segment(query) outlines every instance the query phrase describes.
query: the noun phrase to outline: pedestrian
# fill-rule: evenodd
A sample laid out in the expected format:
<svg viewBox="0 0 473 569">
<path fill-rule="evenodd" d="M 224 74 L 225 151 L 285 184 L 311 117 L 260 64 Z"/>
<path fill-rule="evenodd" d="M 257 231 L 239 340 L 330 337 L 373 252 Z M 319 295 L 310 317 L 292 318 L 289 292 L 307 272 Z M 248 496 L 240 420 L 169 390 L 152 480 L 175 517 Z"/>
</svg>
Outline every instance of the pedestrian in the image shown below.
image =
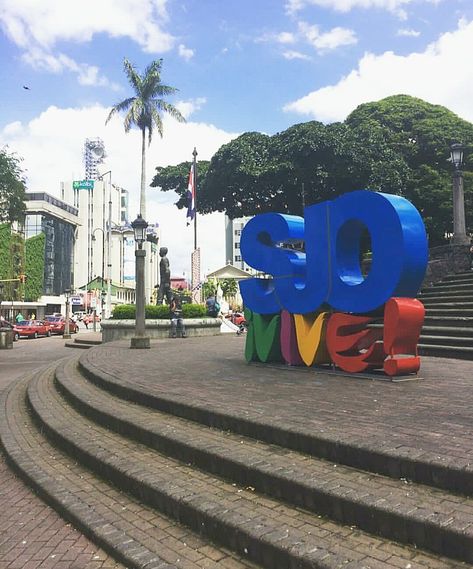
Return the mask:
<svg viewBox="0 0 473 569">
<path fill-rule="evenodd" d="M 24 318 L 21 312 L 19 312 L 16 317 L 15 319 L 17 323 L 20 322 L 21 322 L 25 319 Z"/>
<path fill-rule="evenodd" d="M 220 305 L 217 301 L 215 294 L 214 296 L 209 297 L 206 302 L 207 314 L 207 315 L 212 317 L 216 317 L 219 315 L 220 311 Z"/>
<path fill-rule="evenodd" d="M 86 328 L 87 330 L 88 328 L 89 320 L 89 316 L 87 315 L 85 315 L 82 320 Z"/>
<path fill-rule="evenodd" d="M 173 295 L 171 299 L 170 307 L 171 325 L 171 337 L 176 338 L 179 331 L 181 338 L 187 337 L 183 319 L 182 316 L 182 287 L 179 286 L 178 293 Z"/>
</svg>

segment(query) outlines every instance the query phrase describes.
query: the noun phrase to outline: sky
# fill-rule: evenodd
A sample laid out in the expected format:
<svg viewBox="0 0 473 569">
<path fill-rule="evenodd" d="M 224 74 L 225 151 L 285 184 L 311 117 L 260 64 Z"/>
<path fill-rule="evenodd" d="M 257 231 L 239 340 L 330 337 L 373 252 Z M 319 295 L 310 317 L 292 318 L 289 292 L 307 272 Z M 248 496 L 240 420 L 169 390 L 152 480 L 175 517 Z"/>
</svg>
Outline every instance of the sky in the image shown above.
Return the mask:
<svg viewBox="0 0 473 569">
<path fill-rule="evenodd" d="M 130 216 L 133 220 L 138 212 L 141 160 L 139 131 L 124 132 L 122 116 L 104 124 L 112 106 L 133 94 L 122 69 L 125 56 L 141 71 L 153 60 L 163 58 L 162 82 L 180 90 L 168 100 L 179 108 L 188 121 L 184 125 L 164 116 L 164 137 L 155 136 L 147 152 L 147 179 L 150 184 L 155 168 L 192 160 L 194 146 L 200 159 L 209 160 L 220 147 L 242 133 L 252 131 L 275 134 L 297 123 L 313 120 L 329 123 L 342 120 L 360 104 L 403 93 L 445 106 L 466 120 L 473 121 L 473 1 L 467 0 L 99 0 L 65 1 L 61 0 L 0 0 L 0 145 L 22 157 L 28 191 L 43 191 L 59 196 L 60 182 L 84 178 L 83 149 L 86 138 L 102 137 L 107 155 L 102 171 L 112 170 L 112 181 L 130 192 Z M 175 208 L 176 193 L 147 188 L 147 221 L 161 225 L 161 245 L 168 247 L 172 275 L 189 275 L 194 230 L 186 225 L 185 211 Z M 202 254 L 202 276 L 225 265 L 223 213 L 198 216 L 199 242 Z"/>
</svg>

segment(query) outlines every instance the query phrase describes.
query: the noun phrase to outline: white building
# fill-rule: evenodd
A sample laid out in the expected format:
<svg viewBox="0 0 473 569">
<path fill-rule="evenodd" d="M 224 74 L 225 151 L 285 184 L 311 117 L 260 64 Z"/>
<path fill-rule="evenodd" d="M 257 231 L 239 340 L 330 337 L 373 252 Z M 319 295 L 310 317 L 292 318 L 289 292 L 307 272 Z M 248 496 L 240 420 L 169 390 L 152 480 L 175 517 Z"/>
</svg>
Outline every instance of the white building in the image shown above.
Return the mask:
<svg viewBox="0 0 473 569">
<path fill-rule="evenodd" d="M 245 263 L 241 255 L 240 246 L 240 238 L 242 230 L 251 217 L 246 217 L 231 219 L 227 216 L 225 216 L 225 239 L 226 263 L 252 274 L 257 273 L 254 269 Z"/>
<path fill-rule="evenodd" d="M 77 208 L 80 224 L 76 230 L 74 251 L 73 284 L 72 288 L 78 290 L 98 277 L 105 279 L 111 278 L 113 284 L 135 288 L 134 242 L 133 229 L 128 221 L 128 192 L 107 180 L 88 180 L 80 182 L 61 182 L 61 199 Z M 157 283 L 157 267 L 159 263 L 157 247 L 159 236 L 157 224 L 149 227 L 149 241 L 145 243 L 146 256 L 145 275 L 145 293 L 147 301 L 150 303 L 154 287 Z M 111 240 L 109 246 L 108 239 L 109 221 L 111 229 Z"/>
</svg>

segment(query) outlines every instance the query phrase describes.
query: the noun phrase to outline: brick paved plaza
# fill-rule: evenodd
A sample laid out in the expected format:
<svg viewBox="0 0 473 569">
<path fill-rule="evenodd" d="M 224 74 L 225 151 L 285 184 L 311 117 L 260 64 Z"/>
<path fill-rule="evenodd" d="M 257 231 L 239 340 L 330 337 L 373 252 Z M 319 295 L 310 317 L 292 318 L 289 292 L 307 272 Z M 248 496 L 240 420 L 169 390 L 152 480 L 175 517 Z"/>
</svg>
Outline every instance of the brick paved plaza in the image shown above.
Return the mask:
<svg viewBox="0 0 473 569">
<path fill-rule="evenodd" d="M 111 539 L 119 549 L 130 541 L 137 567 L 253 567 L 290 567 L 294 561 L 275 561 L 272 557 L 274 548 L 288 548 L 304 567 L 460 567 L 471 561 L 473 518 L 473 494 L 472 435 L 473 417 L 472 362 L 424 357 L 418 380 L 392 383 L 385 378 L 355 378 L 313 369 L 246 363 L 243 358 L 244 337 L 226 336 L 154 341 L 151 350 L 129 350 L 127 341 L 108 344 L 71 356 L 30 381 L 16 384 L 4 402 L 3 440 L 9 452 L 26 447 L 29 456 L 15 455 L 19 467 L 37 479 L 38 491 L 48 498 L 59 492 L 73 516 L 96 529 L 106 550 Z M 60 518 L 3 465 L 0 494 L 1 519 L 0 568 L 103 568 L 121 566 Z M 102 468 L 106 481 L 102 483 L 50 445 L 57 444 L 91 469 Z M 240 547 L 232 536 L 233 527 L 246 527 L 255 558 L 244 559 L 249 547 Z M 139 479 L 141 502 L 119 492 Z M 35 419 L 29 426 L 23 416 L 31 406 Z M 49 442 L 36 430 L 35 421 L 41 421 Z M 208 526 L 201 538 L 194 531 L 201 522 Z M 324 516 L 310 516 L 302 512 L 313 507 Z M 190 530 L 168 519 L 176 515 Z M 209 476 L 190 469 L 190 464 L 209 472 Z M 413 542 L 423 544 L 427 551 L 412 549 Z M 156 502 L 164 512 L 164 518 L 151 507 Z M 372 520 L 366 510 L 373 505 L 377 513 Z M 235 480 L 233 486 L 218 479 Z M 106 486 L 109 479 L 119 488 Z M 207 540 L 221 542 L 215 548 Z M 256 523 L 268 528 L 262 533 Z M 273 501 L 280 497 L 287 505 Z"/>
</svg>

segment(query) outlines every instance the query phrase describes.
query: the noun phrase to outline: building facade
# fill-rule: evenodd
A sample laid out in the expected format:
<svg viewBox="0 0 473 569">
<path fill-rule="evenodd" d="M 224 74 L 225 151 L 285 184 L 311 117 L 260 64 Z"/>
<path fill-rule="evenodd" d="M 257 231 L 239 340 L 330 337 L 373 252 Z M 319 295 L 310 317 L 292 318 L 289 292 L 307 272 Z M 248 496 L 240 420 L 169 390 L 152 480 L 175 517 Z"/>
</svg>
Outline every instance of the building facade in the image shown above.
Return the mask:
<svg viewBox="0 0 473 569">
<path fill-rule="evenodd" d="M 225 239 L 226 263 L 238 268 L 248 273 L 253 274 L 257 271 L 245 263 L 241 255 L 240 246 L 240 238 L 242 230 L 251 217 L 246 217 L 231 219 L 227 216 L 225 216 Z"/>
</svg>

